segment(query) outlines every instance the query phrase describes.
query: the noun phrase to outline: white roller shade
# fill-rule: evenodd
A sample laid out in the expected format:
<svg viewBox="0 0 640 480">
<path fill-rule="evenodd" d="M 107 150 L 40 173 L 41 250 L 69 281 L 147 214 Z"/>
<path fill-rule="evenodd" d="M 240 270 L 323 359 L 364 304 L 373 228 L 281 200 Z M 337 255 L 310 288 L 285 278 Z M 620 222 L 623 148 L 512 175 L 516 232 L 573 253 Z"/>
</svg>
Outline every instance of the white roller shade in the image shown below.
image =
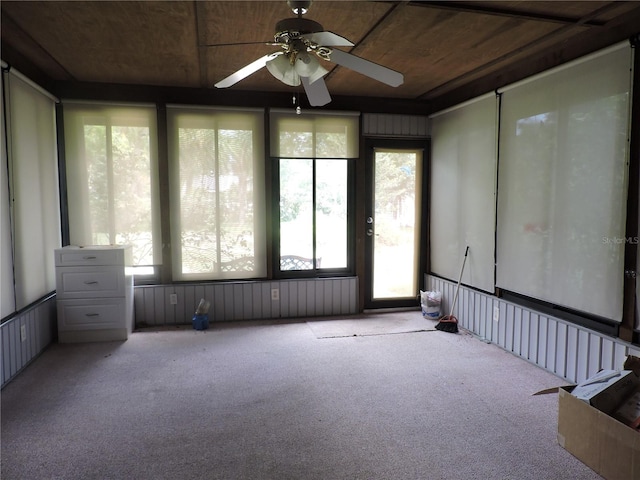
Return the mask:
<svg viewBox="0 0 640 480">
<path fill-rule="evenodd" d="M 271 141 L 270 145 L 271 156 L 282 158 L 355 158 L 359 157 L 359 114 L 309 114 L 297 115 L 291 112 L 272 111 L 270 115 L 271 125 Z M 339 137 L 340 141 L 336 141 Z"/>
<path fill-rule="evenodd" d="M 161 264 L 161 246 L 159 212 L 156 113 L 155 106 L 135 106 L 89 103 L 84 104 L 64 103 L 64 112 L 67 186 L 70 238 L 71 245 L 132 244 L 134 266 L 149 266 Z"/>
<path fill-rule="evenodd" d="M 167 111 L 168 123 L 169 157 L 171 177 L 171 213 L 173 276 L 175 280 L 194 280 L 266 277 L 266 219 L 264 151 L 264 114 L 262 110 L 233 110 L 171 106 Z"/>
<path fill-rule="evenodd" d="M 623 263 L 626 207 L 631 51 L 627 43 L 567 65 L 507 89 L 502 94 L 501 115 L 497 247 L 497 284 L 502 288 L 559 305 L 619 321 L 622 315 Z"/>
<path fill-rule="evenodd" d="M 53 98 L 21 77 L 10 73 L 5 78 L 8 84 L 9 137 L 9 178 L 3 173 L 3 192 L 10 191 L 11 204 L 7 204 L 4 194 L 2 204 L 2 291 L 2 316 L 13 311 L 11 275 L 5 262 L 10 260 L 7 253 L 12 248 L 5 243 L 13 241 L 13 273 L 15 280 L 15 310 L 21 309 L 45 295 L 55 290 L 54 249 L 61 245 L 56 138 L 55 105 Z M 8 211 L 12 217 L 9 223 Z"/>
<path fill-rule="evenodd" d="M 4 318 L 15 311 L 13 267 L 12 234 L 10 213 L 9 190 L 7 147 L 7 140 L 5 136 L 5 120 L 4 115 L 0 115 L 0 146 L 1 150 L 0 155 L 1 162 L 0 167 L 0 281 L 0 318 Z M 0 112 L 4 112 L 4 96 L 0 94 Z M 6 74 L 3 73 L 2 77 L 3 87 L 4 89 Z"/>
<path fill-rule="evenodd" d="M 495 182 L 496 176 L 496 95 L 490 95 L 432 117 L 432 146 L 430 187 L 430 261 L 432 273 L 454 280 L 458 279 L 465 250 L 469 245 L 469 251 L 462 283 L 487 291 L 494 291 Z"/>
</svg>

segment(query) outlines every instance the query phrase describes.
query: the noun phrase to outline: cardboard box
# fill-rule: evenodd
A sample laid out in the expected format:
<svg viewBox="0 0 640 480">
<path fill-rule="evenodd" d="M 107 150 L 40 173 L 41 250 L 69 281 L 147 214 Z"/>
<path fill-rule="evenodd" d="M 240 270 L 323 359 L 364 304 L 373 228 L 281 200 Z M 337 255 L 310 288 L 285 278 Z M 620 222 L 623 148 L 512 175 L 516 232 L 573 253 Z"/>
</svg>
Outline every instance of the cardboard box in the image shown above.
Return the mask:
<svg viewBox="0 0 640 480">
<path fill-rule="evenodd" d="M 576 386 L 572 391 L 572 395 L 588 403 L 597 409 L 611 415 L 620 405 L 625 399 L 629 397 L 636 388 L 638 381 L 638 377 L 630 370 L 617 371 L 609 370 L 604 370 Z"/>
<path fill-rule="evenodd" d="M 640 391 L 636 391 L 628 398 L 622 404 L 616 411 L 613 416 L 625 424 L 637 430 L 640 430 Z"/>
<path fill-rule="evenodd" d="M 640 479 L 640 433 L 603 412 L 574 396 L 570 393 L 574 386 L 559 388 L 558 443 L 565 449 L 606 479 L 613 480 L 621 480 Z M 636 382 L 640 381 L 634 375 Z"/>
</svg>

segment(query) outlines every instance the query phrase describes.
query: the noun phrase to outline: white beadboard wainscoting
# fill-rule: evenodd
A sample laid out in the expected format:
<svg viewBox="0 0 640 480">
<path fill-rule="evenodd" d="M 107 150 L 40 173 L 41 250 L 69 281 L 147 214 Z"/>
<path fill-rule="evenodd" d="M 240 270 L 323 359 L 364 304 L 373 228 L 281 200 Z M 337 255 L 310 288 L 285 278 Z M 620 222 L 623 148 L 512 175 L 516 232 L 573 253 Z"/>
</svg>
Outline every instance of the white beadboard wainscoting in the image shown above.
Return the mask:
<svg viewBox="0 0 640 480">
<path fill-rule="evenodd" d="M 56 310 L 55 295 L 51 295 L 37 304 L 13 317 L 0 325 L 0 343 L 1 353 L 0 357 L 1 385 L 3 387 L 34 359 L 54 340 L 56 332 Z"/>
<path fill-rule="evenodd" d="M 541 367 L 570 382 L 579 382 L 593 375 L 601 369 L 621 369 L 627 355 L 640 356 L 640 347 L 577 325 L 518 305 L 479 291 L 461 286 L 454 314 L 457 318 L 461 327 L 475 334 L 482 340 L 493 343 L 512 353 Z M 442 314 L 449 314 L 457 284 L 431 275 L 425 275 L 426 290 L 442 292 Z M 497 308 L 497 320 L 493 319 Z"/>
<path fill-rule="evenodd" d="M 199 284 L 180 284 L 145 286 L 139 286 L 134 289 L 135 321 L 137 327 L 182 324 L 190 324 L 199 301 L 203 298 L 210 301 L 209 322 L 320 316 L 342 315 L 358 313 L 358 277 L 333 278 L 269 281 L 252 281 Z M 177 294 L 177 304 L 171 304 L 171 294 Z M 277 299 L 272 298 L 273 290 L 277 290 Z"/>
</svg>

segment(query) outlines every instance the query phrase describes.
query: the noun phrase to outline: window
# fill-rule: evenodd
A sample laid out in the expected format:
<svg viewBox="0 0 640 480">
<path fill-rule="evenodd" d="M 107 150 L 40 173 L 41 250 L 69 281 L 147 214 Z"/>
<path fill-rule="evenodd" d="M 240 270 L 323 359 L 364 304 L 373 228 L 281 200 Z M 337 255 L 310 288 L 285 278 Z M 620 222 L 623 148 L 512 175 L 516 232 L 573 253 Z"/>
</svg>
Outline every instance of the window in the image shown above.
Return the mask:
<svg viewBox="0 0 640 480">
<path fill-rule="evenodd" d="M 161 248 L 157 175 L 157 156 L 156 107 L 82 104 L 64 104 L 65 142 L 70 245 L 132 244 L 133 262 L 137 268 L 136 275 L 152 272 L 152 267 L 161 264 Z"/>
<path fill-rule="evenodd" d="M 279 204 L 280 246 L 280 270 L 311 270 L 319 268 L 347 268 L 347 247 L 348 161 L 344 159 L 280 159 L 279 166 L 280 200 Z"/>
<path fill-rule="evenodd" d="M 349 207 L 352 194 L 351 184 L 354 158 L 358 157 L 358 117 L 354 115 L 294 115 L 282 112 L 272 112 L 271 139 L 272 157 L 276 158 L 278 175 L 279 195 L 277 219 L 279 235 L 279 272 L 314 272 L 318 270 L 347 271 L 351 267 L 348 256 L 352 229 Z"/>
<path fill-rule="evenodd" d="M 367 276 L 371 279 L 370 286 L 365 287 L 365 298 L 373 306 L 375 302 L 413 302 L 419 289 L 423 264 L 421 252 L 422 241 L 423 165 L 423 149 L 420 141 L 392 141 L 370 140 L 371 149 L 370 168 L 371 180 L 367 180 L 367 186 L 371 193 L 366 211 L 373 214 L 367 218 L 367 236 L 370 241 L 366 241 L 366 258 L 370 266 L 371 274 Z"/>
<path fill-rule="evenodd" d="M 460 267 L 466 247 L 471 247 L 464 271 L 463 283 L 490 292 L 494 291 L 495 219 L 495 210 L 497 103 L 494 93 L 435 115 L 432 121 L 432 146 L 430 203 L 431 267 L 432 272 L 450 279 L 457 279 L 460 273 Z"/>
<path fill-rule="evenodd" d="M 497 285 L 513 292 L 608 319 L 620 321 L 622 317 L 624 255 L 627 184 L 628 124 L 630 81 L 630 46 L 618 46 L 507 88 L 502 94 L 501 108 L 497 248 Z"/>
<path fill-rule="evenodd" d="M 266 276 L 266 242 L 263 111 L 253 111 L 186 108 L 176 106 L 168 108 L 168 126 L 171 178 L 171 213 L 173 278 L 177 280 L 203 280 L 245 278 L 257 278 Z"/>
<path fill-rule="evenodd" d="M 1 275 L 2 289 L 0 315 L 5 317 L 25 307 L 55 290 L 54 249 L 60 246 L 60 225 L 55 113 L 54 99 L 12 70 L 3 74 L 3 87 L 8 94 L 2 98 L 7 100 L 5 112 L 9 115 L 2 123 L 8 133 L 7 139 L 2 129 L 2 158 L 0 214 Z"/>
</svg>

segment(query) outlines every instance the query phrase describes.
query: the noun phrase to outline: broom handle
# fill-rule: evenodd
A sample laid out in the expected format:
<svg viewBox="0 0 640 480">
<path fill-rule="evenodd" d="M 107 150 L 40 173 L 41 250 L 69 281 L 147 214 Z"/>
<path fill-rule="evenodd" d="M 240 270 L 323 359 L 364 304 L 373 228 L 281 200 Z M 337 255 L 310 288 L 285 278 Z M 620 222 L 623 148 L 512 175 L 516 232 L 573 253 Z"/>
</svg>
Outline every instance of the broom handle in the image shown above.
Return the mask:
<svg viewBox="0 0 640 480">
<path fill-rule="evenodd" d="M 458 296 L 460 286 L 462 278 L 468 252 L 469 248 L 469 246 L 466 247 L 466 248 L 464 257 L 461 269 L 459 278 L 454 297 L 454 300 L 451 309 L 450 317 L 454 316 L 453 315 L 453 311 L 454 311 Z"/>
</svg>

